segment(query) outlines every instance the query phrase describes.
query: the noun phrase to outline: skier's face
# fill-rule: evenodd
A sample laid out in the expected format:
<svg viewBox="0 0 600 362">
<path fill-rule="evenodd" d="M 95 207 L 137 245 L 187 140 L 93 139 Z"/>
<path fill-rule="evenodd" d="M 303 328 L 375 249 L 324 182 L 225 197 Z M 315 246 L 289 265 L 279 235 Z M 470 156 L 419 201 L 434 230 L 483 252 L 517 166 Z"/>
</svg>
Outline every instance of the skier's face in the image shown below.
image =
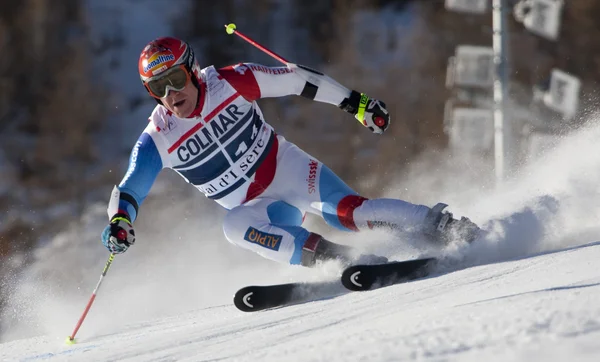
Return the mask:
<svg viewBox="0 0 600 362">
<path fill-rule="evenodd" d="M 186 85 L 181 91 L 169 90 L 168 95 L 162 98 L 161 99 L 163 105 L 177 116 L 181 118 L 186 118 L 193 112 L 196 107 L 198 99 L 198 90 L 189 79 Z"/>
</svg>

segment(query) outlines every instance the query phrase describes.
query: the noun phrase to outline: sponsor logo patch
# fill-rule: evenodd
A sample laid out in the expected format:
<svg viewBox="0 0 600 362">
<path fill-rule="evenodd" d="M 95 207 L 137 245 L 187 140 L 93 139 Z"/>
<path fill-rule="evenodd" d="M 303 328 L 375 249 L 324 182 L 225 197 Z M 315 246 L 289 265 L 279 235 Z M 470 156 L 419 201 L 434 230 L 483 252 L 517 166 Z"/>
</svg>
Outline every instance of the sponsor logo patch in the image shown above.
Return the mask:
<svg viewBox="0 0 600 362">
<path fill-rule="evenodd" d="M 206 127 L 201 128 L 199 132 L 196 133 L 185 141 L 176 150 L 178 157 L 181 162 L 186 162 L 201 153 L 214 143 L 214 137 L 219 139 L 226 134 L 228 130 L 232 128 L 239 120 L 243 119 L 244 113 L 240 111 L 237 105 L 233 104 L 226 107 L 224 111 L 213 117 Z"/>
<path fill-rule="evenodd" d="M 163 65 L 157 69 L 153 70 L 152 69 L 152 74 L 155 75 L 156 75 L 166 70 L 167 68 L 167 66 L 165 65 Z"/>
<path fill-rule="evenodd" d="M 142 142 L 138 140 L 135 145 L 132 151 L 130 158 L 129 167 L 127 172 L 120 185 L 121 186 L 123 186 L 128 180 L 136 169 L 137 165 L 137 160 L 139 153 L 139 149 L 142 144 Z"/>
<path fill-rule="evenodd" d="M 168 117 L 164 117 L 163 120 L 164 127 L 161 128 L 162 132 L 164 132 L 164 134 L 169 134 L 171 130 L 173 130 L 177 125 L 173 118 L 170 116 L 166 116 Z"/>
<path fill-rule="evenodd" d="M 277 251 L 279 250 L 282 238 L 282 235 L 278 235 L 262 232 L 252 227 L 249 227 L 245 234 L 244 239 L 248 242 L 256 244 L 271 250 Z"/>
<path fill-rule="evenodd" d="M 395 229 L 397 226 L 389 222 L 383 221 L 367 221 L 367 227 L 368 225 L 369 229 L 380 228 L 384 228 Z"/>
<path fill-rule="evenodd" d="M 145 73 L 154 68 L 164 63 L 171 61 L 173 61 L 175 58 L 173 54 L 159 54 L 158 56 L 154 56 L 152 61 L 148 62 L 144 67 L 143 70 Z"/>
<path fill-rule="evenodd" d="M 314 160 L 311 159 L 309 163 L 309 171 L 308 178 L 306 179 L 308 186 L 308 193 L 311 194 L 315 192 L 316 190 L 316 178 L 318 166 L 318 162 Z"/>
<path fill-rule="evenodd" d="M 293 73 L 293 71 L 286 67 L 268 67 L 260 65 L 253 64 L 249 64 L 248 67 L 254 71 L 257 71 L 269 74 L 277 75 L 284 74 Z"/>
</svg>

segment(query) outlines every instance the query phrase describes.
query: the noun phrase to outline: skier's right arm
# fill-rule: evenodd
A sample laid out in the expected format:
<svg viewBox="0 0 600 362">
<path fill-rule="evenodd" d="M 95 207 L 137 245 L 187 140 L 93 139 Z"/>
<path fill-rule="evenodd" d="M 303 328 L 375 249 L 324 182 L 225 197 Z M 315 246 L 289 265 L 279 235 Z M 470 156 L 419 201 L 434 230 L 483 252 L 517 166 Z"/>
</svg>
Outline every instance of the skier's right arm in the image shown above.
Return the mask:
<svg viewBox="0 0 600 362">
<path fill-rule="evenodd" d="M 117 254 L 125 252 L 135 241 L 135 236 L 132 225 L 137 217 L 139 207 L 147 196 L 156 178 L 163 167 L 163 163 L 155 143 L 151 136 L 145 132 L 139 137 L 130 155 L 128 170 L 118 187 L 120 193 L 118 207 L 118 212 L 112 216 L 109 224 L 104 230 L 102 234 L 102 241 L 109 251 Z"/>
</svg>

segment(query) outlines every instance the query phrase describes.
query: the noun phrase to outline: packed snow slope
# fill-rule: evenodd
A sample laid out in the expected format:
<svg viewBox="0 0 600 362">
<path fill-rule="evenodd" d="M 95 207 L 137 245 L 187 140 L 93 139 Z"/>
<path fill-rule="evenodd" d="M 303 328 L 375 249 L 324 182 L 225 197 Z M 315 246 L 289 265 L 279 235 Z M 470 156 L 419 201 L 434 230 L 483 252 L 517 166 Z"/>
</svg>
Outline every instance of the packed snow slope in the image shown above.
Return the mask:
<svg viewBox="0 0 600 362">
<path fill-rule="evenodd" d="M 0 361 L 107 361 L 226 360 L 249 361 L 393 361 L 412 360 L 443 361 L 600 361 L 599 273 L 596 265 L 600 255 L 600 151 L 600 118 L 596 117 L 583 129 L 565 138 L 496 190 L 482 177 L 489 174 L 491 164 L 468 157 L 448 157 L 446 150 L 412 161 L 409 173 L 391 185 L 379 185 L 365 173 L 363 182 L 383 187 L 388 196 L 431 206 L 440 201 L 448 203 L 456 216 L 466 215 L 491 233 L 471 246 L 458 243 L 443 249 L 428 247 L 418 240 L 383 234 L 339 234 L 308 217 L 306 227 L 338 242 L 401 259 L 440 254 L 448 260 L 431 278 L 363 293 L 343 293 L 340 287 L 305 304 L 252 314 L 236 311 L 230 300 L 236 290 L 246 285 L 334 279 L 340 271 L 334 263 L 312 270 L 275 264 L 225 242 L 220 224 L 225 211 L 196 193 L 179 178 L 162 174 L 136 220 L 137 245 L 116 258 L 78 335 L 79 343 L 67 347 L 63 341 L 71 333 L 97 281 L 108 254 L 98 239 L 106 220 L 105 203 L 90 208 L 66 226 L 64 231 L 32 254 L 35 261 L 25 272 L 2 277 L 7 303 L 0 314 Z M 166 16 L 173 9 L 172 2 L 145 0 L 147 11 L 140 17 L 137 0 L 89 1 L 102 39 L 123 28 L 126 42 L 117 58 L 126 65 L 149 39 L 167 31 Z M 145 119 L 149 110 L 139 108 L 133 115 L 126 112 L 114 120 L 137 136 L 140 125 L 132 120 Z M 139 94 L 139 87 L 121 89 L 127 97 Z M 188 190 L 184 199 L 173 196 L 175 190 Z M 118 72 L 114 81 L 130 78 Z M 132 140 L 122 139 L 128 151 Z"/>
<path fill-rule="evenodd" d="M 0 360 L 15 361 L 55 360 L 94 361 L 235 360 L 260 361 L 399 361 L 403 360 L 454 361 L 600 361 L 600 270 L 596 266 L 600 257 L 600 155 L 599 151 L 600 124 L 592 119 L 588 126 L 568 136 L 498 188 L 491 188 L 478 178 L 486 167 L 471 159 L 449 159 L 443 154 L 426 155 L 424 160 L 416 160 L 405 178 L 387 187 L 388 195 L 430 205 L 441 200 L 450 204 L 456 216 L 467 215 L 490 232 L 470 245 L 458 242 L 440 249 L 417 239 L 382 233 L 337 234 L 307 219 L 307 228 L 321 232 L 332 240 L 399 259 L 438 254 L 446 260 L 430 278 L 363 293 L 341 293 L 339 288 L 303 304 L 252 314 L 238 312 L 230 301 L 236 290 L 246 285 L 336 279 L 340 267 L 332 262 L 316 269 L 278 265 L 225 242 L 220 225 L 224 211 L 196 195 L 184 200 L 160 199 L 159 194 L 149 197 L 136 224 L 137 243 L 125 254 L 116 257 L 93 306 L 77 336 L 80 343 L 70 346 L 63 345 L 88 301 L 108 254 L 97 239 L 106 222 L 106 204 L 87 210 L 84 216 L 33 255 L 35 262 L 26 271 L 3 280 L 9 292 L 0 320 Z M 162 184 L 178 188 L 179 179 Z"/>
<path fill-rule="evenodd" d="M 396 361 L 404 360 L 521 361 L 597 361 L 600 356 L 600 304 L 600 269 L 596 267 L 600 254 L 600 242 L 516 260 L 473 267 L 409 283 L 366 292 L 344 294 L 294 306 L 250 314 L 239 312 L 230 304 L 201 309 L 171 317 L 129 325 L 114 333 L 98 335 L 84 328 L 79 343 L 73 346 L 62 345 L 64 338 L 46 336 L 9 342 L 0 346 L 0 359 L 19 361 L 53 360 L 70 361 L 169 361 L 173 360 L 206 361 L 229 360 L 252 361 Z M 112 318 L 107 311 L 96 310 L 89 318 Z"/>
</svg>

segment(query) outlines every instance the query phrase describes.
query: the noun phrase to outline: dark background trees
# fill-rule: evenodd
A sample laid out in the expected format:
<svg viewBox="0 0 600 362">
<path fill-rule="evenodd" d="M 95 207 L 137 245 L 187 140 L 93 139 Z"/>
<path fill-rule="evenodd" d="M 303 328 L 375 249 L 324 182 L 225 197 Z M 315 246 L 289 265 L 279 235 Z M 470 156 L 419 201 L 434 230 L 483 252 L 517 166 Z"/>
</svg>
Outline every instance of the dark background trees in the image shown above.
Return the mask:
<svg viewBox="0 0 600 362">
<path fill-rule="evenodd" d="M 447 143 L 443 122 L 444 104 L 450 93 L 445 86 L 447 61 L 459 44 L 491 45 L 491 14 L 469 15 L 448 12 L 441 1 L 326 0 L 310 3 L 303 1 L 191 1 L 171 18 L 172 34 L 186 38 L 193 44 L 202 65 L 223 66 L 243 60 L 275 65 L 275 61 L 236 37 L 224 35 L 223 24 L 234 22 L 249 35 L 293 61 L 320 69 L 349 87 L 363 91 L 386 102 L 392 114 L 392 126 L 386 136 L 377 138 L 355 124 L 351 117 L 328 105 L 311 102 L 298 97 L 260 101 L 268 120 L 285 136 L 319 158 L 342 176 L 354 188 L 373 196 L 411 161 L 425 150 L 444 149 Z M 113 184 L 119 182 L 127 156 L 124 150 L 116 163 L 104 146 L 123 126 L 112 121 L 111 100 L 120 90 L 105 87 L 102 79 L 110 76 L 116 65 L 103 66 L 94 60 L 99 55 L 118 51 L 123 44 L 91 38 L 94 15 L 83 0 L 25 0 L 2 2 L 0 12 L 0 258 L 5 266 L 19 254 L 19 263 L 26 263 L 27 253 L 77 217 L 90 202 L 103 201 Z M 524 105 L 531 102 L 529 89 L 548 78 L 551 68 L 558 67 L 583 79 L 583 111 L 595 109 L 595 93 L 600 79 L 599 2 L 595 0 L 579 0 L 566 2 L 560 39 L 550 42 L 527 32 L 520 23 L 510 20 L 511 96 Z M 153 106 L 140 85 L 139 94 L 128 101 L 131 111 Z M 121 65 L 135 72 L 136 57 Z M 148 6 L 147 1 L 138 1 L 140 7 Z M 140 131 L 146 121 L 140 118 Z"/>
</svg>

